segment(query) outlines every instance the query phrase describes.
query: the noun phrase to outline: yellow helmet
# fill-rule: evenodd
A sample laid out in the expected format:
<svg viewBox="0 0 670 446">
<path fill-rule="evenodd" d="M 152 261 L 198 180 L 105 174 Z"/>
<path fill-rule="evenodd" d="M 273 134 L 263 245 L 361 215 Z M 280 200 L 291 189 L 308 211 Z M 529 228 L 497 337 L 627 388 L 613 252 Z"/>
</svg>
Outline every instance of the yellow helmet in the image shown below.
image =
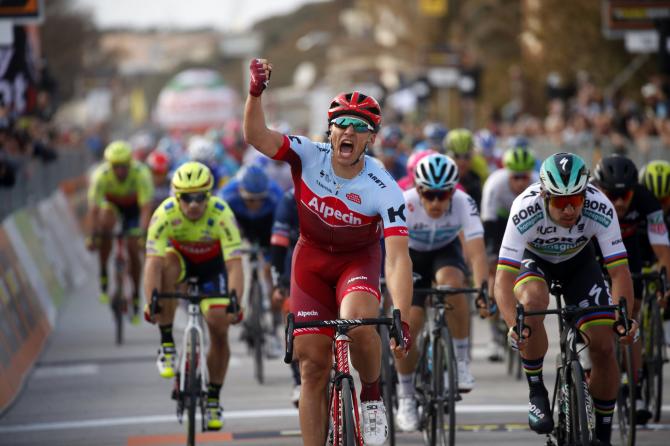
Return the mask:
<svg viewBox="0 0 670 446">
<path fill-rule="evenodd" d="M 460 155 L 472 152 L 474 146 L 474 142 L 472 132 L 467 129 L 461 128 L 449 131 L 444 141 L 444 145 L 447 151 L 451 153 Z"/>
<path fill-rule="evenodd" d="M 655 160 L 646 165 L 639 173 L 639 181 L 645 186 L 660 200 L 670 196 L 670 162 L 662 160 Z"/>
<path fill-rule="evenodd" d="M 112 164 L 130 164 L 132 157 L 132 150 L 130 146 L 127 142 L 120 140 L 111 142 L 105 149 L 104 154 L 104 159 L 108 162 Z"/>
<path fill-rule="evenodd" d="M 175 171 L 172 178 L 172 187 L 175 194 L 196 192 L 211 191 L 213 184 L 213 175 L 207 166 L 199 162 L 192 161 L 184 164 Z"/>
</svg>

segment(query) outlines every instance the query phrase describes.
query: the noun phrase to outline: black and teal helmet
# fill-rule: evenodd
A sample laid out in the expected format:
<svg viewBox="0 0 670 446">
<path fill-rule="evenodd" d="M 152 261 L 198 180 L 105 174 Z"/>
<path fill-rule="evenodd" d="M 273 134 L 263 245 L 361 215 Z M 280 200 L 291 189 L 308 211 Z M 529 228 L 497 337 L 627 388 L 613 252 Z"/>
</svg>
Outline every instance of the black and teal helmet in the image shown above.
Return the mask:
<svg viewBox="0 0 670 446">
<path fill-rule="evenodd" d="M 540 179 L 543 189 L 551 195 L 572 195 L 582 193 L 587 187 L 589 176 L 589 171 L 583 159 L 575 154 L 562 152 L 549 156 L 542 164 L 540 171 Z"/>
<path fill-rule="evenodd" d="M 506 150 L 503 156 L 503 163 L 504 167 L 513 172 L 528 172 L 534 169 L 535 163 L 535 158 L 526 148 L 520 147 L 517 147 Z"/>
</svg>

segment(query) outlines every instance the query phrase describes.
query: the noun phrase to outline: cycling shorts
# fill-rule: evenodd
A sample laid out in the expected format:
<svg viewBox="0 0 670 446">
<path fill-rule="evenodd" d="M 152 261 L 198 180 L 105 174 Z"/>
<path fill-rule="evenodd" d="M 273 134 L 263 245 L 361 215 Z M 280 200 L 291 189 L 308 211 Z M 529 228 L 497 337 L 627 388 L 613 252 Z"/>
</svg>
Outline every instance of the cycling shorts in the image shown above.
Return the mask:
<svg viewBox="0 0 670 446">
<path fill-rule="evenodd" d="M 611 305 L 612 301 L 609 288 L 596 257 L 593 246 L 589 244 L 576 256 L 566 261 L 554 264 L 543 259 L 526 249 L 524 252 L 520 270 L 514 285 L 515 290 L 520 286 L 530 281 L 538 280 L 543 281 L 549 286 L 553 281 L 557 281 L 561 286 L 565 300 L 565 304 L 578 306 L 582 308 L 589 306 L 604 305 Z M 615 320 L 615 312 L 611 311 L 594 311 L 581 316 L 577 324 L 580 329 L 584 330 L 592 326 L 607 325 L 612 325 Z"/>
<path fill-rule="evenodd" d="M 445 267 L 452 267 L 458 269 L 463 272 L 464 276 L 468 276 L 468 271 L 464 259 L 460 240 L 457 238 L 445 246 L 432 251 L 417 251 L 410 248 L 410 257 L 412 261 L 413 272 L 418 273 L 422 278 L 415 283 L 415 288 L 430 288 L 439 270 Z M 426 295 L 415 295 L 412 299 L 412 306 L 424 307 Z"/>
<path fill-rule="evenodd" d="M 180 273 L 178 283 L 184 283 L 187 278 L 194 277 L 198 279 L 197 283 L 202 293 L 221 293 L 222 296 L 227 296 L 227 276 L 224 262 L 222 257 L 218 256 L 212 259 L 200 263 L 196 263 L 190 260 L 173 247 L 167 247 L 166 254 L 172 254 L 176 256 L 180 264 Z M 201 302 L 201 309 L 204 315 L 210 309 L 227 307 L 229 300 L 227 297 L 217 298 L 206 299 Z"/>
<path fill-rule="evenodd" d="M 344 297 L 352 292 L 361 291 L 366 292 L 380 299 L 379 282 L 381 263 L 380 245 L 376 242 L 357 251 L 334 253 L 320 249 L 300 239 L 295 248 L 292 261 L 290 310 L 294 313 L 296 322 L 336 319 L 339 314 L 339 308 Z M 322 334 L 333 337 L 335 331 L 331 328 L 315 328 L 313 329 L 299 329 L 294 332 L 296 336 L 304 334 Z"/>
<path fill-rule="evenodd" d="M 138 235 L 133 233 L 139 231 L 140 221 L 140 209 L 138 203 L 128 206 L 120 206 L 105 200 L 101 206 L 104 209 L 110 209 L 114 212 L 118 219 L 120 219 L 122 228 L 121 229 L 123 235 Z"/>
</svg>

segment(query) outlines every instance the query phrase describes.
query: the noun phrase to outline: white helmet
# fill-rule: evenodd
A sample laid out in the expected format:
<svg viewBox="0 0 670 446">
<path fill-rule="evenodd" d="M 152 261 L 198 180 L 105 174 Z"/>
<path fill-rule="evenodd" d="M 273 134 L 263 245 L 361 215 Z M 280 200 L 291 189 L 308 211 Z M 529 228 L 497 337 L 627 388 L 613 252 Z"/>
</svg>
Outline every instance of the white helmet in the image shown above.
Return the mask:
<svg viewBox="0 0 670 446">
<path fill-rule="evenodd" d="M 421 159 L 416 168 L 414 177 L 416 185 L 421 186 L 426 189 L 447 190 L 454 188 L 459 180 L 458 169 L 454 161 L 448 156 L 441 154 L 431 154 Z"/>
<path fill-rule="evenodd" d="M 187 151 L 188 158 L 192 161 L 198 161 L 206 164 L 216 162 L 216 149 L 213 143 L 209 140 L 200 136 L 195 136 L 190 139 Z"/>
</svg>

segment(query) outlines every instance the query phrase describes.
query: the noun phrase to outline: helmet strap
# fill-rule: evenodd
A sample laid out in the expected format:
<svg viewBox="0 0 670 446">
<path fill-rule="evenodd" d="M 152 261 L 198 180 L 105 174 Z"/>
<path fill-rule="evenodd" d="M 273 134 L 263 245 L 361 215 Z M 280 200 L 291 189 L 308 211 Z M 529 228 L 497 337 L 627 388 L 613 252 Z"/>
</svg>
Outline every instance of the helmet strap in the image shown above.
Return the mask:
<svg viewBox="0 0 670 446">
<path fill-rule="evenodd" d="M 351 163 L 350 166 L 355 166 L 365 155 L 367 151 L 368 143 L 366 142 L 364 149 L 356 160 Z"/>
</svg>

